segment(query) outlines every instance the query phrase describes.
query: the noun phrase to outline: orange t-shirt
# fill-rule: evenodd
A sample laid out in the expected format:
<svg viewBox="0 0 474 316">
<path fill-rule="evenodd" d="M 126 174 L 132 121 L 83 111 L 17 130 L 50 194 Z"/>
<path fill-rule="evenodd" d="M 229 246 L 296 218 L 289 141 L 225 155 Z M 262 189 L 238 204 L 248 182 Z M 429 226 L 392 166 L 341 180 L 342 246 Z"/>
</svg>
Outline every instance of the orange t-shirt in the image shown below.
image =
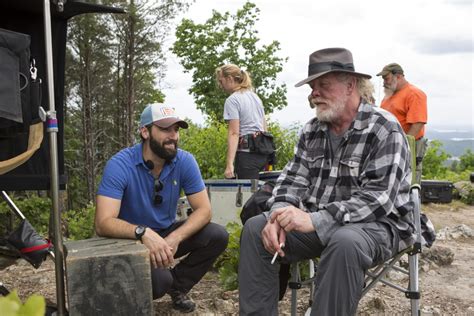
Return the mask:
<svg viewBox="0 0 474 316">
<path fill-rule="evenodd" d="M 405 133 L 407 133 L 412 123 L 427 123 L 427 98 L 425 93 L 416 87 L 408 83 L 403 88 L 390 97 L 383 100 L 380 107 L 394 114 L 400 123 Z M 424 136 L 424 126 L 415 138 L 418 139 Z"/>
</svg>

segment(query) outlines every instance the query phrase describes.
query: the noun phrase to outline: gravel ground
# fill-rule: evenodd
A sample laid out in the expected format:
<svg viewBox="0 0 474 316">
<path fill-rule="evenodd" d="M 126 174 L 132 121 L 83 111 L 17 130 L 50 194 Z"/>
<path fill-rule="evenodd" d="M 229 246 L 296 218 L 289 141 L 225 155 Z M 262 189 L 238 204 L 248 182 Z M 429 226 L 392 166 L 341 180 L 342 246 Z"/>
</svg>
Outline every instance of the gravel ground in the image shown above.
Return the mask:
<svg viewBox="0 0 474 316">
<path fill-rule="evenodd" d="M 472 276 L 474 257 L 474 207 L 455 202 L 448 204 L 423 204 L 423 210 L 433 222 L 438 232 L 438 239 L 432 248 L 425 250 L 420 261 L 420 283 L 422 292 L 421 307 L 422 315 L 474 315 L 474 280 Z M 51 303 L 55 303 L 55 282 L 54 263 L 48 259 L 37 271 L 25 261 L 20 259 L 14 264 L 0 270 L 0 280 L 8 289 L 16 289 L 23 300 L 35 292 L 44 296 Z M 217 273 L 209 272 L 199 284 L 189 294 L 197 304 L 197 310 L 189 315 L 238 315 L 238 291 L 224 291 L 219 284 Z M 362 299 L 358 309 L 358 315 L 391 314 L 408 314 L 410 310 L 410 301 L 399 292 L 380 283 Z M 166 296 L 154 302 L 155 315 L 180 315 L 170 308 L 170 298 Z M 303 315 L 308 305 L 309 291 L 306 287 L 298 291 L 298 314 Z M 290 290 L 280 304 L 280 315 L 290 315 Z M 405 277 L 398 273 L 390 273 L 390 279 L 403 281 Z"/>
</svg>

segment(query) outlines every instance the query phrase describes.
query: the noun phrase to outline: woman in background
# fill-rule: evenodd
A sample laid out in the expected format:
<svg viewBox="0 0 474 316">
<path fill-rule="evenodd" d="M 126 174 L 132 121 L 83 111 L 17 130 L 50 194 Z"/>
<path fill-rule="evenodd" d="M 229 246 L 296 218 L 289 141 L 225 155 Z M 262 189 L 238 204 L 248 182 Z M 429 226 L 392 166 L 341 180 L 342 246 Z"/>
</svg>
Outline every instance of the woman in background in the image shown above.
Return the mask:
<svg viewBox="0 0 474 316">
<path fill-rule="evenodd" d="M 226 160 L 226 168 L 224 174 L 225 178 L 252 179 L 259 179 L 259 173 L 264 167 L 268 160 L 268 155 L 249 151 L 249 142 L 256 132 L 266 131 L 267 129 L 264 110 L 261 99 L 254 93 L 251 79 L 249 74 L 232 63 L 216 68 L 216 78 L 220 88 L 230 95 L 226 100 L 224 106 L 224 119 L 228 124 L 228 133 L 227 140 L 228 146 Z"/>
</svg>

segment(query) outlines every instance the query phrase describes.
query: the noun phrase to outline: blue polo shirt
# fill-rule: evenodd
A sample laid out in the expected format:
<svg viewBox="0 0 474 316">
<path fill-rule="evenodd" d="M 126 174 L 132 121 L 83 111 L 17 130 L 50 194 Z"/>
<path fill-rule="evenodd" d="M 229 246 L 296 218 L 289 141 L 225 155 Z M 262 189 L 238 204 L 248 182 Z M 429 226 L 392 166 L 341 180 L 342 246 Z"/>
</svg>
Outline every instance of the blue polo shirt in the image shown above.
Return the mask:
<svg viewBox="0 0 474 316">
<path fill-rule="evenodd" d="M 164 229 L 175 223 L 177 204 L 182 188 L 187 196 L 204 190 L 205 186 L 195 158 L 188 152 L 178 149 L 178 153 L 171 163 L 165 165 L 159 178 L 164 184 L 163 188 L 159 193 L 163 199 L 161 205 L 154 205 L 154 177 L 143 161 L 142 150 L 142 143 L 122 150 L 113 156 L 106 165 L 97 194 L 120 200 L 121 204 L 119 218 L 133 224 L 141 224 L 156 230 Z"/>
</svg>

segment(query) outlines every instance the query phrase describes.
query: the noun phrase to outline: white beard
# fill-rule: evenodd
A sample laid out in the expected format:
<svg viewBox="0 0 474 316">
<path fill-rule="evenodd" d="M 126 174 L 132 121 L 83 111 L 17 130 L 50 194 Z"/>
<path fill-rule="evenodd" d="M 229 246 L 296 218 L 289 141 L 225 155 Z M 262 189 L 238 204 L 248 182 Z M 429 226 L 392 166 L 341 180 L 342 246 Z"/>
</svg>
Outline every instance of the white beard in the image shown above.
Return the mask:
<svg viewBox="0 0 474 316">
<path fill-rule="evenodd" d="M 392 79 L 391 83 L 387 86 L 384 85 L 385 90 L 384 88 L 386 94 L 387 94 L 387 90 L 390 91 L 391 91 L 392 95 L 394 94 L 397 88 L 398 82 L 398 81 L 397 77 L 393 76 Z"/>
<path fill-rule="evenodd" d="M 324 109 L 322 109 L 318 106 L 316 106 L 316 114 L 318 118 L 320 121 L 329 123 L 337 121 L 340 117 L 345 109 L 345 106 L 347 99 L 342 97 L 341 98 L 333 102 L 328 102 L 328 107 Z"/>
<path fill-rule="evenodd" d="M 383 98 L 388 98 L 392 96 L 394 93 L 394 91 L 388 88 L 384 88 L 384 95 L 385 97 Z"/>
</svg>

